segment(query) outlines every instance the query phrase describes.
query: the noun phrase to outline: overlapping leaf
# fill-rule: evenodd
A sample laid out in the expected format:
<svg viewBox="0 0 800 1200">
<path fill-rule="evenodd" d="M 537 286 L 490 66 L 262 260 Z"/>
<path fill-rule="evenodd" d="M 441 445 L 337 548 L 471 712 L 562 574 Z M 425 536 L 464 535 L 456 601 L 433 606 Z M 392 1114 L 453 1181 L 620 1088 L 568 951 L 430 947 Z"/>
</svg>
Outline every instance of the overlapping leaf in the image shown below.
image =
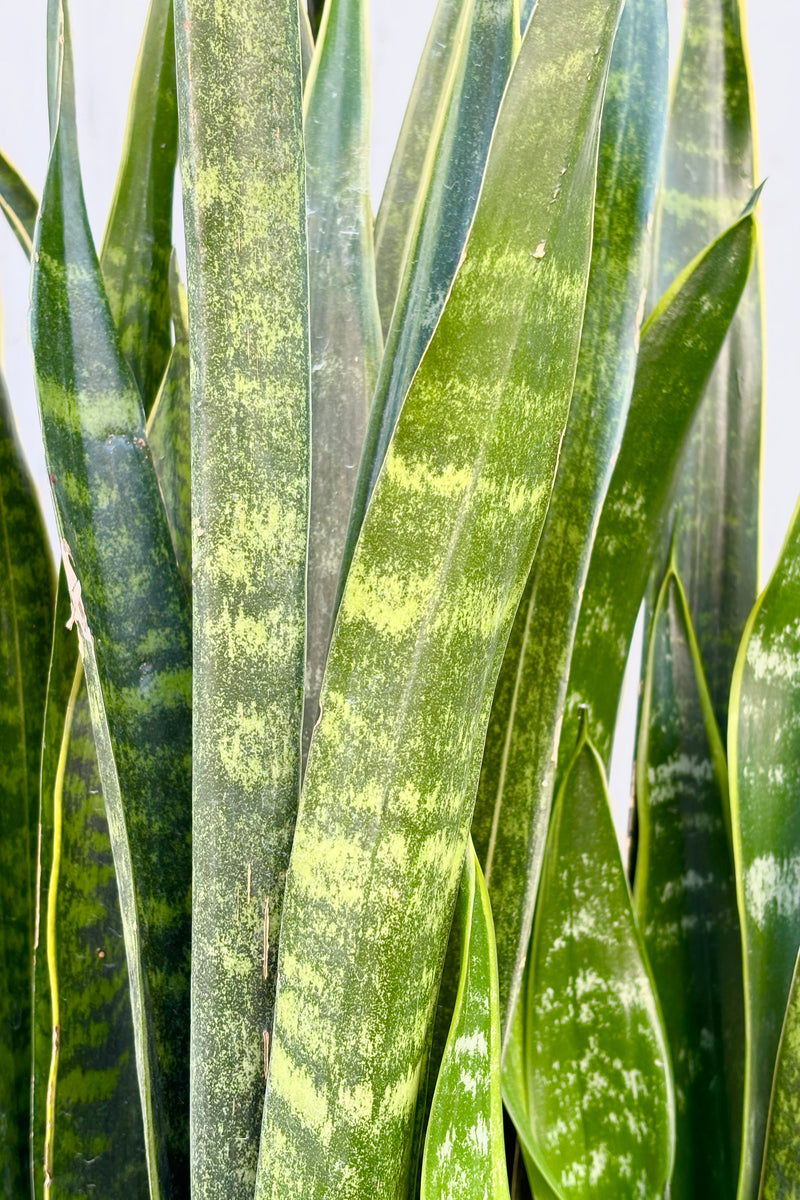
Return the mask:
<svg viewBox="0 0 800 1200">
<path fill-rule="evenodd" d="M 34 229 L 38 208 L 38 202 L 28 185 L 5 155 L 0 152 L 0 211 L 3 212 L 25 253 L 30 256 Z"/>
<path fill-rule="evenodd" d="M 796 1200 L 800 1192 L 800 1180 L 797 1169 L 800 1152 L 800 967 L 796 965 L 779 1046 L 769 1112 L 760 1193 L 764 1200 Z"/>
</svg>

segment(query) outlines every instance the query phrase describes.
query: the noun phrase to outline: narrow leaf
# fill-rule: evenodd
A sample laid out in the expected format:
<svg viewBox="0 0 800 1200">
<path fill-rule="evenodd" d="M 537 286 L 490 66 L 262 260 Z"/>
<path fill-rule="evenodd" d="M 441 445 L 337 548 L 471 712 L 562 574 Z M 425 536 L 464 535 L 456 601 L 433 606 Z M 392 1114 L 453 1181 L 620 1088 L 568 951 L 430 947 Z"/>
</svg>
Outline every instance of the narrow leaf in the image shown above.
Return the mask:
<svg viewBox="0 0 800 1200">
<path fill-rule="evenodd" d="M 144 397 L 146 413 L 153 405 L 167 366 L 171 344 L 168 270 L 172 245 L 171 227 L 178 130 L 175 79 L 174 26 L 172 0 L 152 0 L 136 69 L 122 160 L 100 258 L 107 295 L 124 355 Z"/>
<path fill-rule="evenodd" d="M 461 972 L 451 1027 L 440 1069 L 427 1129 L 422 1170 L 421 1200 L 466 1200 L 469 1196 L 489 1200 L 509 1200 L 500 1087 L 500 1022 L 497 968 L 491 907 L 480 867 L 470 842 L 467 849 L 458 902 L 457 918 L 461 928 Z"/>
<path fill-rule="evenodd" d="M 0 151 L 0 207 L 26 255 L 30 258 L 34 228 L 38 210 L 38 202 L 28 185 L 5 155 Z"/>
<path fill-rule="evenodd" d="M 735 1192 L 738 1169 L 744 1055 L 741 945 L 732 856 L 727 771 L 724 752 L 687 603 L 673 559 L 659 590 L 653 613 L 641 707 L 636 769 L 636 802 L 640 821 L 634 903 L 662 1007 L 675 1073 L 677 1120 L 677 1152 L 671 1187 L 672 1200 L 699 1195 L 729 1199 Z"/>
<path fill-rule="evenodd" d="M 377 1177 L 390 1196 L 406 1194 L 417 1103 L 442 965 L 469 829 L 491 699 L 505 644 L 545 516 L 572 389 L 586 289 L 600 108 L 619 6 L 602 0 L 543 0 L 509 81 L 465 258 L 435 333 L 412 384 L 363 528 L 337 619 L 299 812 L 280 938 L 279 982 L 256 1192 L 258 1199 L 373 1194 Z M 409 1019 L 410 988 L 417 999 Z"/>
<path fill-rule="evenodd" d="M 319 694 L 331 633 L 342 559 L 358 465 L 382 350 L 382 336 L 376 298 L 372 215 L 369 191 L 369 119 L 370 87 L 367 0 L 327 0 L 305 93 L 304 112 L 308 229 L 312 436 L 311 495 L 308 559 L 307 661 L 303 745 L 305 755 L 318 714 Z"/>
<path fill-rule="evenodd" d="M 191 649 L 190 616 L 175 560 L 146 438 L 142 402 L 119 345 L 91 239 L 81 188 L 77 151 L 69 22 L 64 5 L 53 1 L 48 12 L 51 76 L 55 82 L 53 143 L 34 245 L 31 332 L 46 451 L 56 504 L 74 617 L 78 627 L 117 876 L 127 955 L 151 1197 L 185 1194 L 187 1160 L 189 907 L 190 903 Z"/>
<path fill-rule="evenodd" d="M 559 1197 L 621 1198 L 665 1195 L 674 1157 L 674 1100 L 668 1048 L 647 962 L 637 931 L 609 807 L 603 768 L 583 723 L 578 745 L 555 802 L 537 905 L 527 992 L 524 1058 L 529 1129 L 523 1132 L 534 1167 L 533 1192 Z"/>
<path fill-rule="evenodd" d="M 618 451 L 632 389 L 649 244 L 646 232 L 653 208 L 666 118 L 666 5 L 648 0 L 628 0 L 614 44 L 601 128 L 591 271 L 575 386 L 554 489 L 534 564 L 512 629 L 494 699 L 473 822 L 473 836 L 493 900 L 499 964 L 501 1005 L 506 1033 L 517 997 L 529 941 L 553 790 L 558 733 L 564 706 L 572 645 L 596 524 Z"/>
<path fill-rule="evenodd" d="M 733 838 L 738 898 L 742 921 L 746 1047 L 742 1156 L 739 1186 L 739 1200 L 755 1200 L 758 1191 L 769 1099 L 780 1034 L 800 939 L 800 810 L 796 802 L 800 786 L 800 512 L 798 508 L 773 576 L 749 617 L 736 662 L 731 690 L 728 744 Z"/>
<path fill-rule="evenodd" d="M 272 1016 L 283 889 L 298 798 L 303 695 L 305 593 L 309 471 L 307 275 L 300 55 L 296 3 L 218 5 L 215 0 L 184 0 L 177 6 L 178 68 L 192 365 L 194 682 L 194 747 L 192 993 L 192 1194 L 195 1200 L 252 1198 L 266 1058 Z"/>
<path fill-rule="evenodd" d="M 800 1158 L 800 957 L 799 953 L 783 1025 L 770 1104 L 760 1195 L 765 1200 L 796 1200 L 800 1192 L 800 1180 L 797 1169 Z"/>
</svg>

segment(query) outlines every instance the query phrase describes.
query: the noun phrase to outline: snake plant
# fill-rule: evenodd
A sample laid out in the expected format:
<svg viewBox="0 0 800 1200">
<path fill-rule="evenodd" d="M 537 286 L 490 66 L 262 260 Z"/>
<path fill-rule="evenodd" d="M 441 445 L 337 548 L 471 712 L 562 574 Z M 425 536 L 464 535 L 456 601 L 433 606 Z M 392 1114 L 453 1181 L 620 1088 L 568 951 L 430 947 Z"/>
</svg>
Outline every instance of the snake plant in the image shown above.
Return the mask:
<svg viewBox="0 0 800 1200">
<path fill-rule="evenodd" d="M 366 0 L 150 1 L 113 203 L 102 245 L 96 249 L 83 201 L 68 0 L 47 0 L 49 167 L 36 192 L 0 154 L 0 205 L 29 261 L 32 360 L 59 540 L 54 554 L 0 377 L 0 1198 L 135 1200 L 638 1200 L 795 1200 L 800 1194 L 800 820 L 800 515 L 796 515 L 773 578 L 757 599 L 762 363 L 754 129 L 741 0 L 690 0 L 670 90 L 665 0 L 438 0 L 378 214 L 369 202 L 370 70 Z M 634 623 L 645 610 L 631 845 L 621 858 L 605 780 Z M 173 194 L 180 171 L 186 242 L 174 247 Z"/>
</svg>

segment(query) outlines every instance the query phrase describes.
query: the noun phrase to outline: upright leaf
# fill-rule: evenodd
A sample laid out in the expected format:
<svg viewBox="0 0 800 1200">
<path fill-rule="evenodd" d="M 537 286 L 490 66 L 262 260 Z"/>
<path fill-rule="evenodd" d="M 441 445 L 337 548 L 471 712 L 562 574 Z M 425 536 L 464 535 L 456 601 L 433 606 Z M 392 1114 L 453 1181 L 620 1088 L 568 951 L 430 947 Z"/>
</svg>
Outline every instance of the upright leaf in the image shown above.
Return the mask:
<svg viewBox="0 0 800 1200">
<path fill-rule="evenodd" d="M 534 24 L 516 62 L 495 131 L 483 189 L 462 264 L 436 332 L 414 378 L 363 528 L 337 619 L 299 812 L 280 937 L 279 980 L 256 1197 L 373 1196 L 377 1180 L 388 1195 L 406 1195 L 416 1109 L 439 979 L 469 828 L 490 704 L 503 650 L 544 519 L 573 384 L 588 273 L 599 114 L 619 5 L 602 0 L 540 0 Z"/>
<path fill-rule="evenodd" d="M 591 269 L 576 381 L 554 489 L 534 564 L 512 629 L 494 699 L 473 822 L 473 836 L 493 900 L 499 964 L 501 1005 L 506 1038 L 525 963 L 551 802 L 559 727 L 563 711 L 573 638 L 596 525 L 618 450 L 632 389 L 649 244 L 646 232 L 652 213 L 666 117 L 667 6 L 647 0 L 628 0 L 616 37 L 602 118 Z"/>
<path fill-rule="evenodd" d="M 318 712 L 319 693 L 331 634 L 341 564 L 357 470 L 382 349 L 382 336 L 376 296 L 372 214 L 369 191 L 369 122 L 370 86 L 367 0 L 327 0 L 305 93 L 304 112 L 308 230 L 312 437 L 311 498 L 308 556 L 308 605 L 306 651 L 306 690 L 303 741 L 305 755 Z"/>
<path fill-rule="evenodd" d="M 636 761 L 636 802 L 640 821 L 634 904 L 661 1003 L 675 1074 L 677 1121 L 677 1152 L 670 1193 L 674 1200 L 700 1195 L 728 1200 L 735 1192 L 738 1169 L 744 1056 L 741 946 L 732 857 L 727 772 L 724 752 L 687 603 L 673 560 L 659 589 L 651 623 Z"/>
<path fill-rule="evenodd" d="M 761 1182 L 760 1196 L 765 1200 L 797 1200 L 800 1190 L 797 1165 L 800 1160 L 800 981 L 800 967 L 796 964 L 779 1046 L 771 1098 Z"/>
<path fill-rule="evenodd" d="M 461 929 L 461 971 L 452 1022 L 439 1073 L 427 1129 L 422 1170 L 421 1200 L 463 1200 L 467 1197 L 480 1197 L 484 1200 L 509 1200 L 503 1131 L 503 1116 L 500 1086 L 500 1048 L 501 1038 L 497 968 L 491 907 L 480 867 L 470 842 L 467 849 L 458 902 L 457 918 Z"/>
<path fill-rule="evenodd" d="M 38 208 L 38 202 L 28 185 L 5 155 L 0 152 L 0 211 L 3 212 L 25 253 L 30 257 L 34 229 Z"/>
<path fill-rule="evenodd" d="M 525 1008 L 523 1064 L 529 1126 L 521 1129 L 536 1196 L 612 1198 L 665 1196 L 674 1157 L 674 1098 L 668 1048 L 645 954 L 638 935 L 609 807 L 603 765 L 590 741 L 584 719 L 578 745 L 555 802 L 537 904 Z"/>
<path fill-rule="evenodd" d="M 757 591 L 762 405 L 762 346 L 761 273 L 757 267 L 748 283 L 710 380 L 691 436 L 675 497 L 675 550 L 704 661 L 717 720 L 724 736 L 731 676 L 738 643 Z M 694 255 L 741 211 L 755 183 L 751 88 L 742 17 L 743 0 L 687 0 L 684 9 L 684 27 L 672 100 L 660 209 L 657 215 L 652 296 L 656 299 Z"/>
<path fill-rule="evenodd" d="M 31 333 L 46 452 L 55 499 L 74 617 L 78 626 L 120 897 L 128 965 L 151 1197 L 187 1194 L 188 994 L 190 904 L 191 652 L 190 615 L 177 567 L 145 433 L 141 399 L 120 348 L 90 234 L 79 174 L 69 22 L 64 4 L 52 0 L 48 11 L 50 78 L 54 82 L 52 148 L 34 246 Z"/>
<path fill-rule="evenodd" d="M 195 1199 L 252 1197 L 268 1040 L 272 1017 L 283 888 L 298 799 L 303 693 L 306 555 L 309 473 L 307 282 L 300 59 L 296 5 L 274 0 L 262 5 L 184 0 L 176 8 L 190 319 L 193 463 L 194 745 L 192 1001 L 192 1194 Z"/>
<path fill-rule="evenodd" d="M 647 582 L 661 542 L 675 472 L 703 392 L 751 268 L 755 241 L 755 225 L 751 202 L 740 219 L 706 248 L 669 289 L 644 326 L 628 420 L 596 535 L 580 611 L 573 652 L 561 746 L 574 744 L 580 705 L 588 706 L 596 746 L 604 762 L 608 762 L 625 665 L 636 619 Z M 568 756 L 560 754 L 560 771 Z"/>
<path fill-rule="evenodd" d="M 768 1106 L 778 1044 L 800 940 L 800 771 L 800 512 L 798 508 L 774 573 L 748 619 L 736 662 L 731 690 L 728 742 L 733 840 L 739 908 L 742 915 L 746 1048 L 742 1153 L 738 1195 L 741 1200 L 754 1200 L 758 1192 Z"/>
<path fill-rule="evenodd" d="M 152 408 L 167 366 L 171 345 L 171 335 L 168 272 L 172 243 L 171 229 L 178 128 L 175 86 L 175 44 L 172 0 L 152 0 L 136 69 L 122 160 L 101 254 L 101 268 L 111 309 L 124 355 L 144 397 L 146 413 Z"/>
</svg>

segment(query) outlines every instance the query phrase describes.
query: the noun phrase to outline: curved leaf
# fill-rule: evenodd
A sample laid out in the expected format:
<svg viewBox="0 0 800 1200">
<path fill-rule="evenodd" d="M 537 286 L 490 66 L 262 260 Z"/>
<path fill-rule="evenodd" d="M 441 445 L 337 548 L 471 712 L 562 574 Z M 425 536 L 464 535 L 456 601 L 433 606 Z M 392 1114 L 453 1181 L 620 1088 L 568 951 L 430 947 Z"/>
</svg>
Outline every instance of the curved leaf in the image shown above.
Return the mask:
<svg viewBox="0 0 800 1200">
<path fill-rule="evenodd" d="M 192 1193 L 194 1200 L 252 1198 L 264 1086 L 265 1040 L 271 1029 L 282 899 L 299 791 L 304 664 L 305 591 L 309 472 L 309 377 L 304 180 L 300 54 L 296 4 L 182 0 L 177 7 L 178 68 L 192 365 L 194 688 L 193 920 L 192 941 Z"/>
<path fill-rule="evenodd" d="M 456 915 L 461 927 L 461 972 L 451 1027 L 440 1069 L 428 1123 L 422 1169 L 421 1200 L 463 1200 L 473 1196 L 482 1200 L 509 1200 L 506 1168 L 500 1076 L 500 1025 L 498 979 L 490 901 L 471 842 L 467 849 Z"/>
<path fill-rule="evenodd" d="M 769 1112 L 760 1194 L 763 1200 L 796 1200 L 800 1190 L 797 1167 L 800 1156 L 800 967 L 800 955 L 798 955 L 779 1046 Z"/>
<path fill-rule="evenodd" d="M 619 446 L 632 388 L 648 249 L 647 227 L 652 215 L 666 114 L 666 5 L 648 0 L 628 0 L 615 41 L 602 117 L 591 270 L 575 385 L 553 493 L 534 562 L 514 623 L 494 697 L 472 829 L 494 907 L 505 1037 L 519 990 L 530 934 L 552 795 L 558 734 L 565 699 L 572 643 L 596 525 Z"/>
<path fill-rule="evenodd" d="M 798 508 L 773 576 L 748 619 L 736 662 L 731 690 L 728 742 L 733 840 L 739 908 L 742 915 L 746 1047 L 742 1157 L 738 1193 L 741 1200 L 754 1200 L 758 1192 L 768 1106 L 778 1044 L 800 940 L 800 810 L 796 802 L 800 789 L 800 512 Z"/>
<path fill-rule="evenodd" d="M 35 223 L 38 211 L 38 201 L 28 185 L 5 155 L 0 151 L 0 207 L 26 255 L 30 258 Z"/>
<path fill-rule="evenodd" d="M 645 954 L 638 935 L 610 811 L 601 761 L 590 741 L 584 717 L 578 745 L 554 805 L 538 899 L 525 1008 L 524 1064 L 529 1128 L 523 1131 L 534 1169 L 533 1186 L 536 1196 L 614 1198 L 664 1195 L 670 1177 L 675 1145 L 674 1098 L 668 1048 Z"/>
<path fill-rule="evenodd" d="M 121 351 L 103 286 L 84 207 L 77 152 L 69 23 L 63 3 L 52 0 L 48 11 L 50 76 L 57 87 L 53 100 L 53 143 L 34 245 L 31 333 L 46 452 L 55 497 L 74 618 L 78 626 L 117 877 L 127 953 L 150 1188 L 153 1200 L 169 1191 L 184 1192 L 187 1160 L 188 981 L 190 918 L 191 637 L 189 613 L 146 440 L 141 399 Z"/>
<path fill-rule="evenodd" d="M 546 512 L 572 389 L 586 288 L 600 107 L 619 6 L 606 0 L 539 0 L 538 15 L 516 62 L 495 131 L 483 190 L 463 262 L 435 334 L 414 378 L 360 537 L 337 620 L 298 816 L 280 938 L 279 983 L 256 1191 L 258 1199 L 373 1194 L 377 1178 L 390 1196 L 406 1194 L 417 1102 L 444 953 L 467 840 L 491 699 L 505 644 Z M 416 998 L 413 1018 L 407 1009 L 411 979 Z"/>
<path fill-rule="evenodd" d="M 677 1152 L 671 1187 L 672 1200 L 699 1195 L 729 1199 L 735 1192 L 738 1170 L 743 1068 L 743 1020 L 741 940 L 734 879 L 725 752 L 716 721 L 685 594 L 673 559 L 659 590 L 652 617 L 636 759 L 636 802 L 640 821 L 634 897 L 637 918 L 648 953 L 664 1017 L 674 1067 L 677 1114 Z"/>
</svg>

